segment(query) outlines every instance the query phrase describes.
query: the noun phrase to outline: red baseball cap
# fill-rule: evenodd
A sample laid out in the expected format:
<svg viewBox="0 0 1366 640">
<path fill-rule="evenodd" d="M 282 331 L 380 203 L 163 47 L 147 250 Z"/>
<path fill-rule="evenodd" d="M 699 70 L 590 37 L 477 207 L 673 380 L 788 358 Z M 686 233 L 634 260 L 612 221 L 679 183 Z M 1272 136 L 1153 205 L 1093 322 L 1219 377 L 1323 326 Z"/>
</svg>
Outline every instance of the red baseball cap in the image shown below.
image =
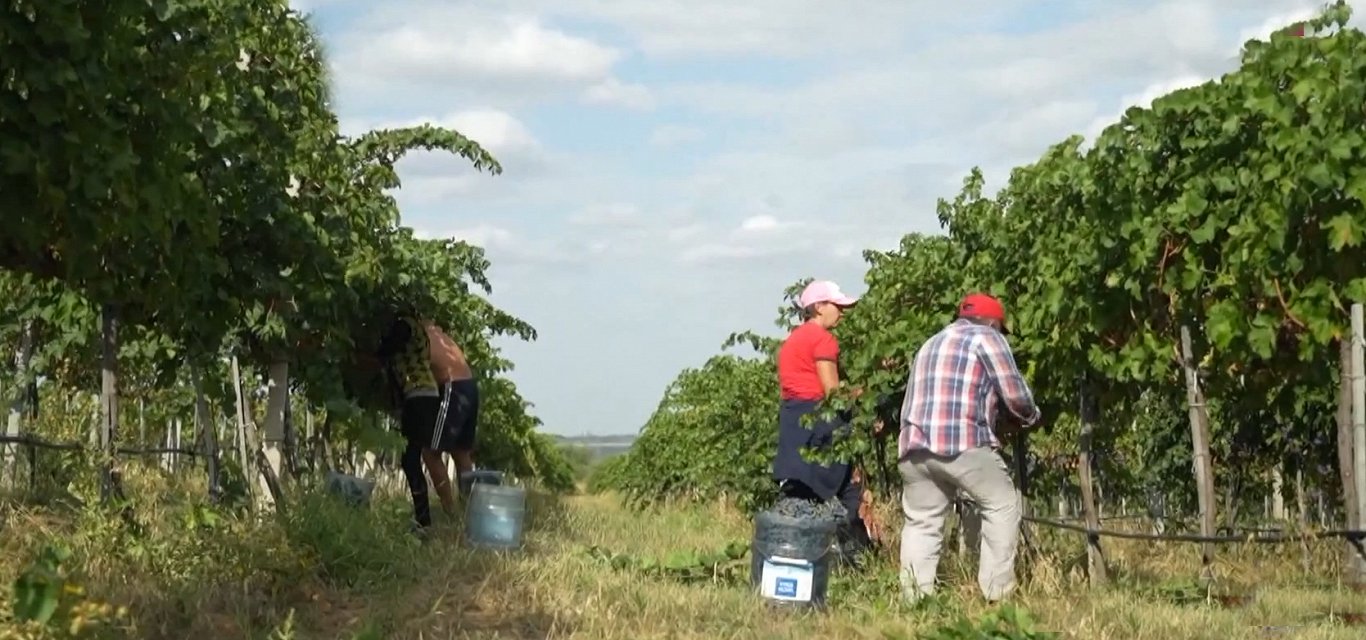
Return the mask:
<svg viewBox="0 0 1366 640">
<path fill-rule="evenodd" d="M 959 318 L 970 316 L 998 320 L 1004 327 L 1005 321 L 1005 314 L 1003 306 L 999 300 L 987 294 L 981 293 L 973 293 L 964 297 L 960 303 L 958 313 Z"/>
</svg>

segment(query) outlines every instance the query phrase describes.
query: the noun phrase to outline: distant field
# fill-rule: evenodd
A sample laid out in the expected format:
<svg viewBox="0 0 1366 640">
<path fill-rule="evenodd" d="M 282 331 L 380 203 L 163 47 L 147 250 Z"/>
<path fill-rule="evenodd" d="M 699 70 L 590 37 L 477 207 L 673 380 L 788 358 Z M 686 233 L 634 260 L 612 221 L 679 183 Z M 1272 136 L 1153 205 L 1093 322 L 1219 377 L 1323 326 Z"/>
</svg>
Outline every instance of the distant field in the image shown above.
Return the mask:
<svg viewBox="0 0 1366 640">
<path fill-rule="evenodd" d="M 580 447 L 588 451 L 594 462 L 616 455 L 627 452 L 633 444 L 637 434 L 621 434 L 619 435 L 607 435 L 565 436 L 555 435 L 556 440 L 562 444 Z"/>
</svg>

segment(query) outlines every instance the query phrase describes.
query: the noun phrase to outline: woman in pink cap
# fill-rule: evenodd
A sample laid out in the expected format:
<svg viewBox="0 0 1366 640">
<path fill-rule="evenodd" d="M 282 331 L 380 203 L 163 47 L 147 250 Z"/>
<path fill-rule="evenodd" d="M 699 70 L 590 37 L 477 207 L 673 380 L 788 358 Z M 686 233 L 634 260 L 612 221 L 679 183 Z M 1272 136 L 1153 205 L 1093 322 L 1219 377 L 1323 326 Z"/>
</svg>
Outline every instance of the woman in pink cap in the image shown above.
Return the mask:
<svg viewBox="0 0 1366 640">
<path fill-rule="evenodd" d="M 838 341 L 830 330 L 840 322 L 845 311 L 856 304 L 857 299 L 843 293 L 835 283 L 828 281 L 812 281 L 801 293 L 798 303 L 804 322 L 793 329 L 777 353 L 777 368 L 781 392 L 778 445 L 773 467 L 773 477 L 779 484 L 782 498 L 825 502 L 837 497 L 846 512 L 840 536 L 842 543 L 850 538 L 860 547 L 867 544 L 867 532 L 858 514 L 862 490 L 852 479 L 852 465 L 841 461 L 828 466 L 806 460 L 800 453 L 803 448 L 821 449 L 829 446 L 837 430 L 845 426 L 843 422 L 814 418 L 809 428 L 802 424 L 803 417 L 816 411 L 820 404 L 840 383 L 837 362 L 839 355 Z"/>
</svg>

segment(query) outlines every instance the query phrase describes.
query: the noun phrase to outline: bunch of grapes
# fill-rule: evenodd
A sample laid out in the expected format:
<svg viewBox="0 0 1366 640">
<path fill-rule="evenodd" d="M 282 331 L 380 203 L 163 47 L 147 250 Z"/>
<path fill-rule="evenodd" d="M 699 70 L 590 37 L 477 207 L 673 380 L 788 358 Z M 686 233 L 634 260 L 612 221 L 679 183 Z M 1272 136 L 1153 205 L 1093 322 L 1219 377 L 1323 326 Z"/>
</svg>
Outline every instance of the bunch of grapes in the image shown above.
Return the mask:
<svg viewBox="0 0 1366 640">
<path fill-rule="evenodd" d="M 788 497 L 783 497 L 770 510 L 777 515 L 798 519 L 841 521 L 847 517 L 847 513 L 842 504 L 835 500 L 819 501 Z"/>
</svg>

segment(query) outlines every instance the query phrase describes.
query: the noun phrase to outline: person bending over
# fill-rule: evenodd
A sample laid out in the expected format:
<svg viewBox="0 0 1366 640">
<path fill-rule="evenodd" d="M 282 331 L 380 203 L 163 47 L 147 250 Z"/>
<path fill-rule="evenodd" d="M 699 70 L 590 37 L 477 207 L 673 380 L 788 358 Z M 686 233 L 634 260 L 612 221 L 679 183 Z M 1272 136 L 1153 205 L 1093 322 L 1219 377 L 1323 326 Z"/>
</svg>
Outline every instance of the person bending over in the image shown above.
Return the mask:
<svg viewBox="0 0 1366 640">
<path fill-rule="evenodd" d="M 433 434 L 429 447 L 422 452 L 445 510 L 449 513 L 454 512 L 454 499 L 448 482 L 447 471 L 442 459 L 442 452 L 449 451 L 455 461 L 457 478 L 463 477 L 474 469 L 473 455 L 475 448 L 480 399 L 478 386 L 463 350 L 436 323 L 426 322 L 425 328 L 430 348 L 430 366 L 439 389 L 441 402 L 439 411 L 442 428 Z M 462 492 L 466 490 L 465 484 L 461 483 Z"/>
<path fill-rule="evenodd" d="M 423 474 L 423 451 L 441 431 L 439 414 L 441 400 L 436 381 L 430 366 L 428 334 L 412 312 L 406 311 L 399 314 L 386 330 L 376 354 L 386 365 L 388 376 L 401 396 L 400 430 L 406 441 L 406 446 L 400 460 L 402 469 L 412 497 L 414 513 L 414 528 L 418 531 L 424 530 L 432 524 L 426 479 Z M 438 490 L 442 489 L 441 483 L 437 483 Z M 449 492 L 448 483 L 444 491 Z"/>
</svg>

